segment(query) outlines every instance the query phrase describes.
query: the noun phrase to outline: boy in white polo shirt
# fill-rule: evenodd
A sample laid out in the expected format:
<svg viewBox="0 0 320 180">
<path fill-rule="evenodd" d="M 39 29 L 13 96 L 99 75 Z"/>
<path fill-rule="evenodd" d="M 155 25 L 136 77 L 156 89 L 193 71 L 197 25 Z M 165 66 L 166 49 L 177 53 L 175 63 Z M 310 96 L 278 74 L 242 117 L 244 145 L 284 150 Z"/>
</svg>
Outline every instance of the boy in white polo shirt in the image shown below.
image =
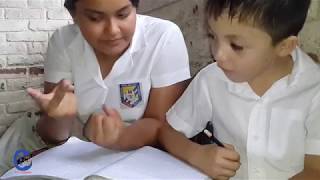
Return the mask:
<svg viewBox="0 0 320 180">
<path fill-rule="evenodd" d="M 80 119 L 80 133 L 85 125 L 85 136 L 94 143 L 104 147 L 124 150 L 138 148 L 145 144 L 153 144 L 150 137 L 157 131 L 153 129 L 157 127 L 150 117 L 165 120 L 165 114 L 186 87 L 184 81 L 190 78 L 188 55 L 182 34 L 178 26 L 169 21 L 136 14 L 136 8 L 140 0 L 66 0 L 65 5 L 71 14 L 75 23 L 61 28 L 54 33 L 50 40 L 47 53 L 47 58 L 44 65 L 45 75 L 44 95 L 38 91 L 30 89 L 28 91 L 41 107 L 43 112 L 40 120 L 34 118 L 17 121 L 12 125 L 0 140 L 0 174 L 13 166 L 12 157 L 17 150 L 22 148 L 29 151 L 33 151 L 48 145 L 54 145 L 64 142 L 71 134 L 71 125 L 79 121 L 75 121 L 76 117 Z M 67 81 L 61 79 L 69 79 L 74 85 Z M 125 126 L 125 122 L 129 122 L 130 126 Z M 116 129 L 112 123 L 117 123 Z"/>
<path fill-rule="evenodd" d="M 215 179 L 227 179 L 234 176 L 234 179 L 287 179 L 293 177 L 297 179 L 319 179 L 320 172 L 320 65 L 316 63 L 297 46 L 297 36 L 304 24 L 311 0 L 246 0 L 242 1 L 232 0 L 208 0 L 206 6 L 207 22 L 212 54 L 216 62 L 208 66 L 198 73 L 184 93 L 167 114 L 168 124 L 164 125 L 158 134 L 158 139 L 165 149 L 174 155 L 199 169 Z M 208 121 L 212 122 L 214 126 L 214 136 L 225 144 L 225 148 L 215 145 L 199 145 L 188 139 L 203 131 Z"/>
</svg>

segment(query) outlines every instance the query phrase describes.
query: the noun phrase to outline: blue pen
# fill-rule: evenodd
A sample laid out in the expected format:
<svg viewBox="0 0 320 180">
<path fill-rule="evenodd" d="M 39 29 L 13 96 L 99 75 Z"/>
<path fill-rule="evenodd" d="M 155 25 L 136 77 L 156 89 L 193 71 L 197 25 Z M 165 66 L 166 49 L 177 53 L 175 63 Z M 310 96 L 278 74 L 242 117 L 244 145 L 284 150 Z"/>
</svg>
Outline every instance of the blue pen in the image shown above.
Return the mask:
<svg viewBox="0 0 320 180">
<path fill-rule="evenodd" d="M 206 135 L 210 140 L 210 143 L 214 144 L 214 143 L 221 147 L 226 147 L 214 136 L 213 131 L 214 133 L 213 125 L 211 121 L 209 121 L 206 126 L 206 127 L 203 131 L 204 135 L 205 133 Z"/>
</svg>

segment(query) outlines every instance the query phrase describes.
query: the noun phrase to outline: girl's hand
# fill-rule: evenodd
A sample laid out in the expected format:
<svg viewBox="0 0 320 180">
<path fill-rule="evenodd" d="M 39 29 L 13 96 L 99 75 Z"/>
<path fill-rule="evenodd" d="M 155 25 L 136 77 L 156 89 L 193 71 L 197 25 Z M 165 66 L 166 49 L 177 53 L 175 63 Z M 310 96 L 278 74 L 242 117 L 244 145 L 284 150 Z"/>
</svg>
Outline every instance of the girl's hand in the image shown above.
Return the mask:
<svg viewBox="0 0 320 180">
<path fill-rule="evenodd" d="M 99 113 L 93 113 L 90 117 L 87 123 L 84 128 L 84 134 L 89 140 L 98 145 L 107 148 L 117 149 L 119 145 L 120 139 L 120 137 L 123 132 L 125 127 L 120 115 L 117 110 L 103 106 L 103 111 L 105 112 Z"/>
<path fill-rule="evenodd" d="M 57 119 L 75 118 L 77 113 L 76 97 L 75 96 L 73 92 L 74 90 L 74 86 L 69 81 L 65 80 L 61 80 L 53 90 L 52 92 L 48 94 L 44 94 L 40 91 L 35 89 L 29 88 L 27 90 L 28 94 L 33 98 L 40 108 L 43 111 L 50 117 Z"/>
</svg>

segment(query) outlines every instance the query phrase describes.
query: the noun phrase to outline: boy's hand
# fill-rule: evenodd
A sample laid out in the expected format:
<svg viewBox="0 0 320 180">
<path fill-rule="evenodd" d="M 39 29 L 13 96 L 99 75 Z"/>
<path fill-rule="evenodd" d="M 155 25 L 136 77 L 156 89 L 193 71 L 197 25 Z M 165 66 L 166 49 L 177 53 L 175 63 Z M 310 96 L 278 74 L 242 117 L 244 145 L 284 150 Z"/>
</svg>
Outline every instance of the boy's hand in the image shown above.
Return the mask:
<svg viewBox="0 0 320 180">
<path fill-rule="evenodd" d="M 40 91 L 35 89 L 29 88 L 27 90 L 28 94 L 33 98 L 40 108 L 42 110 L 46 113 L 51 117 L 55 119 L 72 119 L 76 117 L 77 111 L 76 98 L 73 92 L 74 90 L 74 86 L 69 81 L 65 80 L 61 80 L 53 90 L 52 92 L 48 94 L 44 94 Z"/>
<path fill-rule="evenodd" d="M 93 113 L 90 117 L 87 123 L 84 128 L 84 134 L 89 140 L 98 145 L 103 147 L 110 148 L 117 148 L 119 141 L 121 133 L 123 132 L 125 127 L 123 122 L 118 112 L 114 109 L 108 108 L 104 106 L 103 107 L 103 113 Z"/>
<path fill-rule="evenodd" d="M 193 157 L 191 164 L 193 164 L 197 167 L 202 171 L 214 179 L 228 179 L 236 174 L 236 171 L 239 169 L 240 165 L 240 157 L 239 153 L 236 152 L 233 146 L 225 144 L 225 148 L 220 147 L 216 145 L 211 144 L 209 145 L 201 145 L 196 152 L 196 153 Z"/>
</svg>

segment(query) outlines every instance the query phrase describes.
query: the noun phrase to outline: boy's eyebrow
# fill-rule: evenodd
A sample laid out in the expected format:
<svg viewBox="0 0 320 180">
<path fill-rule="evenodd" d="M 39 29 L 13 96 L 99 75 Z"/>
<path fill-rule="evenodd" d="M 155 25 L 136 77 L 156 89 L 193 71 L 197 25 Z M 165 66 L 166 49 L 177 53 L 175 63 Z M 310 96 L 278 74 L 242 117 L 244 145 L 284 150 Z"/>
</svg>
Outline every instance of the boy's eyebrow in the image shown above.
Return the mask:
<svg viewBox="0 0 320 180">
<path fill-rule="evenodd" d="M 207 30 L 208 34 L 214 34 L 214 33 L 210 27 L 207 27 Z"/>
<path fill-rule="evenodd" d="M 230 35 L 226 35 L 225 37 L 232 40 L 242 40 L 243 38 L 241 36 L 232 34 Z"/>
</svg>

